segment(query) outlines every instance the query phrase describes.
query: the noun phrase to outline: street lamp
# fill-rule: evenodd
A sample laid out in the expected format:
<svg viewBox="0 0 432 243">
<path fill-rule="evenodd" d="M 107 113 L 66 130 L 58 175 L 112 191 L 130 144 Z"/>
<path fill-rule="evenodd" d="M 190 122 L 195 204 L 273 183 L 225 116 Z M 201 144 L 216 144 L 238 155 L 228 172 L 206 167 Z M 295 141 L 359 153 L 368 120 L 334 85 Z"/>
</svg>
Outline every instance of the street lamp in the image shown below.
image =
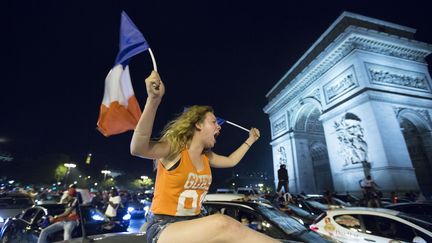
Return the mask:
<svg viewBox="0 0 432 243">
<path fill-rule="evenodd" d="M 71 168 L 75 168 L 76 166 L 76 164 L 72 163 L 64 163 L 64 166 L 67 167 L 67 172 L 65 178 L 65 187 L 67 184 L 67 180 L 70 173 Z"/>
<path fill-rule="evenodd" d="M 75 168 L 76 166 L 76 164 L 72 163 L 64 163 L 64 166 L 68 168 L 68 169 L 72 168 Z"/>
<path fill-rule="evenodd" d="M 111 171 L 109 170 L 102 170 L 101 173 L 104 174 L 104 182 L 106 179 L 107 174 L 111 174 Z"/>
</svg>

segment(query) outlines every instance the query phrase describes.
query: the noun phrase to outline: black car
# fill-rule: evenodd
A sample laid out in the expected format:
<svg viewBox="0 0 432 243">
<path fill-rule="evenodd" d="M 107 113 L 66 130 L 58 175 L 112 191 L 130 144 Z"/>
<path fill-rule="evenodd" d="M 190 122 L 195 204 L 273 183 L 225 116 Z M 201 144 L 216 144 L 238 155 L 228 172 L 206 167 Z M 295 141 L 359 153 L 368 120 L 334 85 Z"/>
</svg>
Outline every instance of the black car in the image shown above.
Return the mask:
<svg viewBox="0 0 432 243">
<path fill-rule="evenodd" d="M 0 232 L 0 238 L 2 243 L 11 242 L 22 242 L 24 243 L 37 242 L 38 237 L 43 227 L 46 227 L 48 223 L 47 215 L 58 215 L 65 211 L 65 204 L 47 204 L 45 205 L 39 205 L 28 208 L 21 213 L 14 217 L 7 219 L 3 227 Z M 129 220 L 122 220 L 111 222 L 109 220 L 102 212 L 95 208 L 90 206 L 81 206 L 82 218 L 86 235 L 92 235 L 113 232 L 119 232 L 126 231 L 129 225 Z M 47 238 L 51 241 L 58 241 L 63 240 L 63 232 L 61 231 L 52 235 Z M 78 237 L 82 235 L 81 225 L 74 229 L 71 237 Z"/>
<path fill-rule="evenodd" d="M 393 204 L 385 206 L 385 208 L 399 211 L 410 215 L 417 218 L 424 220 L 428 222 L 432 222 L 432 203 L 416 203 L 412 202 L 410 203 L 401 203 Z"/>
<path fill-rule="evenodd" d="M 23 210 L 33 205 L 33 201 L 31 197 L 29 195 L 22 193 L 4 193 L 0 194 L 0 228 L 2 227 L 7 218 L 15 216 Z"/>
<path fill-rule="evenodd" d="M 279 209 L 290 216 L 294 218 L 307 227 L 313 223 L 314 221 L 318 216 L 319 215 L 315 215 L 308 211 L 302 208 L 295 204 L 289 204 L 285 205 L 280 205 Z"/>
<path fill-rule="evenodd" d="M 300 223 L 300 222 L 274 207 L 268 203 L 264 203 L 252 200 L 226 200 L 222 199 L 218 201 L 214 196 L 212 200 L 205 200 L 203 203 L 203 215 L 209 215 L 219 213 L 229 216 L 247 225 L 251 228 L 278 240 L 308 242 L 331 242 L 318 234 L 310 230 Z"/>
</svg>

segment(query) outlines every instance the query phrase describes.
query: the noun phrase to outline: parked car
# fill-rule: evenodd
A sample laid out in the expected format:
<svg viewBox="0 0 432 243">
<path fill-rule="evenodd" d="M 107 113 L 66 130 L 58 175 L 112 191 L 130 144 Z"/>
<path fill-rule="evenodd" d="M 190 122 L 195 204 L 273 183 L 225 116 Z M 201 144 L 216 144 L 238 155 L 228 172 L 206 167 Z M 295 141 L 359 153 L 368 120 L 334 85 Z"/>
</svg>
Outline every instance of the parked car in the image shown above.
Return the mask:
<svg viewBox="0 0 432 243">
<path fill-rule="evenodd" d="M 361 202 L 361 199 L 356 196 L 353 195 L 348 193 L 344 194 L 340 193 L 336 194 L 333 194 L 332 196 L 341 200 L 345 202 L 350 204 L 352 206 L 359 206 Z"/>
<path fill-rule="evenodd" d="M 258 196 L 261 194 L 256 189 L 249 187 L 240 187 L 238 188 L 237 189 L 237 193 L 240 194 L 251 195 Z"/>
<path fill-rule="evenodd" d="M 281 205 L 280 206 L 280 210 L 284 212 L 290 216 L 294 218 L 302 224 L 306 226 L 307 227 L 313 223 L 314 221 L 318 216 L 311 213 L 312 212 L 307 211 L 300 207 L 295 204 L 291 204 Z"/>
<path fill-rule="evenodd" d="M 387 197 L 385 198 L 380 198 L 381 206 L 384 207 L 394 204 L 392 198 L 387 198 Z M 397 199 L 398 203 L 408 203 L 413 202 L 408 199 L 403 198 L 399 198 Z"/>
<path fill-rule="evenodd" d="M 217 190 L 216 188 L 216 193 L 227 193 L 229 194 L 236 193 L 234 189 L 224 188 L 218 188 Z"/>
<path fill-rule="evenodd" d="M 36 198 L 35 203 L 37 205 L 48 204 L 52 204 L 60 202 L 60 200 L 62 196 L 57 194 L 45 193 Z"/>
<path fill-rule="evenodd" d="M 2 193 L 4 194 L 0 194 L 0 228 L 2 227 L 5 222 L 7 218 L 12 217 L 20 213 L 25 209 L 33 205 L 33 201 L 31 197 L 26 194 L 20 193 Z"/>
<path fill-rule="evenodd" d="M 420 220 L 397 211 L 379 208 L 373 208 L 357 207 L 355 208 L 350 208 L 329 210 L 318 217 L 316 221 L 309 227 L 313 230 L 323 235 L 331 237 L 342 242 L 375 242 L 379 243 L 398 242 L 432 242 L 432 223 Z"/>
<path fill-rule="evenodd" d="M 392 204 L 385 207 L 385 208 L 395 210 L 402 212 L 403 212 L 417 218 L 430 222 L 432 222 L 432 203 L 417 203 L 411 202 L 413 203 L 402 203 Z"/>
<path fill-rule="evenodd" d="M 129 214 L 130 214 L 132 219 L 140 218 L 144 218 L 147 213 L 149 209 L 149 206 L 150 204 L 145 205 L 145 204 L 137 200 L 131 200 L 128 202 L 128 206 L 127 210 Z"/>
<path fill-rule="evenodd" d="M 304 242 L 329 242 L 329 241 L 312 231 L 306 228 L 295 219 L 274 207 L 269 203 L 262 202 L 258 200 L 250 199 L 245 198 L 243 195 L 235 194 L 208 194 L 203 202 L 203 215 L 209 215 L 219 213 L 229 216 L 241 222 L 246 224 L 251 228 L 279 240 L 287 240 Z"/>
<path fill-rule="evenodd" d="M 348 207 L 352 205 L 348 202 L 346 202 L 336 197 L 332 196 L 331 196 L 328 198 L 322 195 L 315 195 L 313 196 L 307 196 L 303 198 L 308 201 L 315 201 L 320 203 L 324 205 L 328 208 L 333 208 Z"/>
<path fill-rule="evenodd" d="M 48 222 L 48 215 L 57 215 L 65 211 L 65 204 L 47 204 L 45 205 L 39 205 L 28 208 L 21 213 L 12 218 L 8 218 L 0 232 L 0 238 L 2 243 L 13 242 L 21 242 L 25 243 L 36 242 L 39 235 L 43 227 L 47 226 Z M 126 231 L 129 225 L 129 220 L 125 219 L 118 221 L 112 222 L 99 210 L 91 206 L 81 206 L 81 217 L 84 224 L 85 233 L 88 235 L 102 234 L 102 233 Z M 49 237 L 49 240 L 54 241 L 63 240 L 63 233 L 60 231 Z M 82 235 L 81 227 L 79 226 L 74 229 L 72 236 L 74 237 L 78 237 Z"/>
</svg>

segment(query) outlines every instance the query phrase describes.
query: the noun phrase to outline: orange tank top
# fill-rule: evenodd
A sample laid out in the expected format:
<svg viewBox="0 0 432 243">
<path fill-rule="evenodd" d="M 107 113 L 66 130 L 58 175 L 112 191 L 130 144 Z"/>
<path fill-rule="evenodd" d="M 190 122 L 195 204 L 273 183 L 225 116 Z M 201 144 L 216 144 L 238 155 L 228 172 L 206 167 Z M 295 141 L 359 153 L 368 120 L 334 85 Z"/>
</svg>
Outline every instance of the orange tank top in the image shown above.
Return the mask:
<svg viewBox="0 0 432 243">
<path fill-rule="evenodd" d="M 201 210 L 201 204 L 210 186 L 212 179 L 211 171 L 208 158 L 204 155 L 202 155 L 204 166 L 203 170 L 197 171 L 189 156 L 188 150 L 184 149 L 181 153 L 180 163 L 177 168 L 169 171 L 158 160 L 157 172 L 155 184 L 155 190 L 151 208 L 151 211 L 155 214 L 160 214 L 176 216 L 189 216 L 198 215 Z"/>
</svg>

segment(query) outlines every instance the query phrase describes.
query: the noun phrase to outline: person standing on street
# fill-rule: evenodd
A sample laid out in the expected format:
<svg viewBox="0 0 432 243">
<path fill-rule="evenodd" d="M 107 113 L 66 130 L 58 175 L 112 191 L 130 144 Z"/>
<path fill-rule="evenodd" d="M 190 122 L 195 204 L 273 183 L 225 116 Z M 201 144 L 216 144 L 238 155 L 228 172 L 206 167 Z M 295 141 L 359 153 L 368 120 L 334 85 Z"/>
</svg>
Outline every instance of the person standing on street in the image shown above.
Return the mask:
<svg viewBox="0 0 432 243">
<path fill-rule="evenodd" d="M 289 192 L 288 183 L 288 172 L 285 164 L 281 164 L 279 169 L 278 170 L 278 180 L 277 193 L 281 195 L 280 192 L 282 190 L 282 186 L 284 189 L 284 193 L 288 193 Z"/>
<path fill-rule="evenodd" d="M 121 203 L 121 198 L 117 190 L 118 189 L 113 188 L 110 193 L 110 197 L 108 201 L 108 205 L 106 211 L 105 210 L 105 215 L 109 217 L 112 221 L 117 215 L 117 210 L 119 207 Z"/>
</svg>

